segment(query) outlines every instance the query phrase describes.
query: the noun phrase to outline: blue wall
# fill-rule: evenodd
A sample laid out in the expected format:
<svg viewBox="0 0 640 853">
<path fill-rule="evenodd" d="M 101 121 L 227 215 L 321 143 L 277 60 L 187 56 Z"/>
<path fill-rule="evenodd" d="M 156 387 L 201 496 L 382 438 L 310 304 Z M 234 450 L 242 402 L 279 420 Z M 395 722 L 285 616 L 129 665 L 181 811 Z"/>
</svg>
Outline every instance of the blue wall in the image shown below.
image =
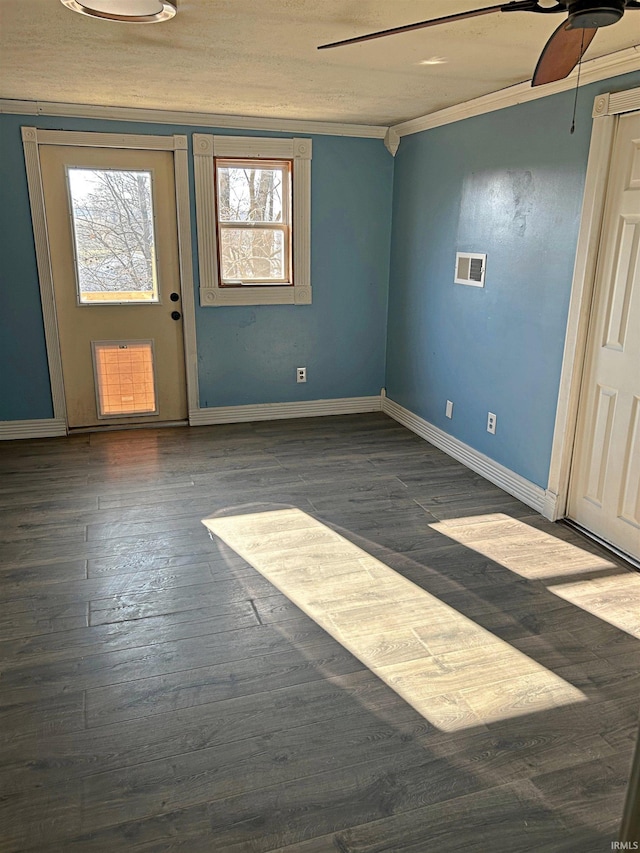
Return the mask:
<svg viewBox="0 0 640 853">
<path fill-rule="evenodd" d="M 569 134 L 574 94 L 567 92 L 402 138 L 395 165 L 386 383 L 388 397 L 543 488 L 547 482 L 567 316 L 591 129 L 595 94 L 640 86 L 639 72 L 580 89 L 575 134 Z M 456 251 L 487 252 L 485 288 L 453 284 Z M 497 413 L 497 435 L 486 433 L 487 411 Z M 454 420 L 444 418 L 446 399 L 454 401 Z"/>
<path fill-rule="evenodd" d="M 312 176 L 312 271 L 313 305 L 209 308 L 198 311 L 197 324 L 201 405 L 210 406 L 378 395 L 384 380 L 393 160 L 380 141 L 316 136 L 313 143 Z M 296 385 L 294 375 L 296 366 L 307 366 L 307 385 Z"/>
<path fill-rule="evenodd" d="M 393 163 L 381 140 L 313 136 L 312 183 L 312 306 L 274 306 L 197 308 L 198 367 L 201 406 L 216 406 L 377 395 L 384 383 L 385 350 Z M 26 125 L 57 129 L 156 134 L 188 134 L 190 144 L 192 132 L 233 133 L 206 128 L 7 115 L 0 116 L 0 277 L 0 304 L 0 420 L 42 419 L 53 416 L 20 127 Z M 307 366 L 308 383 L 295 383 L 295 367 Z M 196 247 L 193 252 L 196 293 L 198 288 Z M 192 208 L 192 229 L 195 243 L 195 216 Z"/>
<path fill-rule="evenodd" d="M 53 416 L 40 298 L 24 160 L 19 125 L 15 118 L 0 116 L 0 303 L 2 307 L 0 314 L 0 420 L 19 420 L 37 418 L 49 418 Z"/>
</svg>

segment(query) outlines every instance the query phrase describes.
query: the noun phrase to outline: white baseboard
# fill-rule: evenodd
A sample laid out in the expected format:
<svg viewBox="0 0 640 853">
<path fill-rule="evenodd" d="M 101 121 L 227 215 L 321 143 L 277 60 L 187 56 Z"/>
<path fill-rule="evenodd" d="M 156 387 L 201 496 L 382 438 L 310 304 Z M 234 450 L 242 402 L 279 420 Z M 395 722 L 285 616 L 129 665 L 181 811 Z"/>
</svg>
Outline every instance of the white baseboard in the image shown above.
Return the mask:
<svg viewBox="0 0 640 853">
<path fill-rule="evenodd" d="M 335 399 L 205 408 L 193 410 L 189 413 L 189 424 L 192 426 L 296 418 L 375 412 L 381 410 L 381 397 L 378 395 L 369 397 L 339 398 Z M 0 421 L 0 440 L 8 440 L 46 437 L 65 436 L 67 432 L 65 419 L 43 419 L 41 420 L 9 421 Z"/>
<path fill-rule="evenodd" d="M 418 435 L 546 517 L 554 521 L 557 516 L 557 496 L 547 491 L 441 430 L 384 395 L 349 398 L 205 408 L 190 412 L 189 421 L 191 426 L 362 413 L 382 411 Z M 0 440 L 8 440 L 63 436 L 67 434 L 65 419 L 42 419 L 18 421 L 0 421 Z"/>
<path fill-rule="evenodd" d="M 45 419 L 6 421 L 0 421 L 0 440 L 10 440 L 36 438 L 66 436 L 67 432 L 65 420 L 60 418 Z"/>
<path fill-rule="evenodd" d="M 427 421 L 383 395 L 382 400 L 382 411 L 418 435 L 463 464 L 546 517 L 551 508 L 550 498 L 542 488 L 446 433 Z"/>
<path fill-rule="evenodd" d="M 189 424 L 193 426 L 282 419 L 312 417 L 381 411 L 381 397 L 375 396 L 292 402 L 203 408 L 189 412 Z"/>
</svg>

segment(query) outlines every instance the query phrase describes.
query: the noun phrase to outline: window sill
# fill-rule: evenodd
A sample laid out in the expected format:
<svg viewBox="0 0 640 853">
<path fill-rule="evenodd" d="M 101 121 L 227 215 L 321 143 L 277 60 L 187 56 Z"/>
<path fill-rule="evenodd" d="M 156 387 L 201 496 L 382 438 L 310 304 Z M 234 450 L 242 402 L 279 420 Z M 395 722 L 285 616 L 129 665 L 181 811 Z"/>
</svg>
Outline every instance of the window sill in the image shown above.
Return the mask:
<svg viewBox="0 0 640 853">
<path fill-rule="evenodd" d="M 244 286 L 236 288 L 227 287 L 201 288 L 200 294 L 202 305 L 269 305 L 292 304 L 311 304 L 311 287 L 285 286 L 281 287 L 273 286 L 266 287 L 262 286 Z"/>
</svg>

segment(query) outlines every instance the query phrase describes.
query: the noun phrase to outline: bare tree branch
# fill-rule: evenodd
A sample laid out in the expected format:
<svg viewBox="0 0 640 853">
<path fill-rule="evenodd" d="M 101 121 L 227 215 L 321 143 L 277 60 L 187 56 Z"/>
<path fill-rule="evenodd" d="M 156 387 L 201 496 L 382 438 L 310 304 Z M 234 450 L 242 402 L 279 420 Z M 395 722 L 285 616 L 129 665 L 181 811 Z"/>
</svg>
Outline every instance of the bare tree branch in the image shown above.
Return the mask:
<svg viewBox="0 0 640 853">
<path fill-rule="evenodd" d="M 127 291 L 148 292 L 153 290 L 154 243 L 150 176 L 147 172 L 111 170 L 90 170 L 91 191 L 73 200 L 78 268 L 81 292 L 122 292 Z"/>
</svg>

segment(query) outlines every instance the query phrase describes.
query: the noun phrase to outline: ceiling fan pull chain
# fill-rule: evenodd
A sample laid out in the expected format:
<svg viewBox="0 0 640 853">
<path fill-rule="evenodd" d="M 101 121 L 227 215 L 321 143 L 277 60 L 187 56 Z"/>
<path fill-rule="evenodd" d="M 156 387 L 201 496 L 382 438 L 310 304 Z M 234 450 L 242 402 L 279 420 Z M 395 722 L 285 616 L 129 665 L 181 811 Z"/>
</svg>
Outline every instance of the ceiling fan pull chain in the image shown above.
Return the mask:
<svg viewBox="0 0 640 853">
<path fill-rule="evenodd" d="M 570 131 L 571 134 L 574 134 L 575 130 L 575 122 L 577 103 L 579 86 L 581 69 L 582 59 L 584 44 L 584 28 L 582 31 L 582 37 L 580 57 L 578 64 L 578 69 L 576 87 L 573 110 L 572 123 Z"/>
</svg>

